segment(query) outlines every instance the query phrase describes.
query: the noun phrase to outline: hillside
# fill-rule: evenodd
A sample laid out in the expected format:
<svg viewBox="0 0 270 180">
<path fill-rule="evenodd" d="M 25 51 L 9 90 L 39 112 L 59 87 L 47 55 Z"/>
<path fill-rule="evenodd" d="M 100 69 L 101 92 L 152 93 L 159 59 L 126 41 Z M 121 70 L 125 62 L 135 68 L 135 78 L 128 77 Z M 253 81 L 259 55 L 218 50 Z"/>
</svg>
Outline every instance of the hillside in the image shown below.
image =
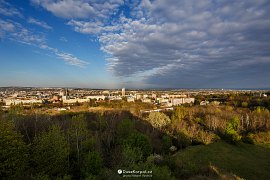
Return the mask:
<svg viewBox="0 0 270 180">
<path fill-rule="evenodd" d="M 227 143 L 223 142 L 217 142 L 207 145 L 191 146 L 181 151 L 174 155 L 176 165 L 180 170 L 182 177 L 188 177 L 192 176 L 197 173 L 199 173 L 209 165 L 216 167 L 222 171 L 229 173 L 235 174 L 239 177 L 246 179 L 268 179 L 270 176 L 270 149 L 264 147 L 242 143 L 238 145 L 231 145 Z"/>
</svg>

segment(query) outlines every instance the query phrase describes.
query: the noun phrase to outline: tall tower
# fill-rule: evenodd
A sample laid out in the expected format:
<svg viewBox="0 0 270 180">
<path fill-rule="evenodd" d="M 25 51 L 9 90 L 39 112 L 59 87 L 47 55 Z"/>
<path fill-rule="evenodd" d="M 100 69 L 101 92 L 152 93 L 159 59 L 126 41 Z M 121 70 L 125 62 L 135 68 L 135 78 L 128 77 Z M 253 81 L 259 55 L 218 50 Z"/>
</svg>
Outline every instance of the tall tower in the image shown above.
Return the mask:
<svg viewBox="0 0 270 180">
<path fill-rule="evenodd" d="M 125 96 L 125 88 L 122 88 L 122 96 Z"/>
<path fill-rule="evenodd" d="M 69 96 L 69 92 L 67 87 L 66 90 L 66 94 L 64 95 Z"/>
</svg>

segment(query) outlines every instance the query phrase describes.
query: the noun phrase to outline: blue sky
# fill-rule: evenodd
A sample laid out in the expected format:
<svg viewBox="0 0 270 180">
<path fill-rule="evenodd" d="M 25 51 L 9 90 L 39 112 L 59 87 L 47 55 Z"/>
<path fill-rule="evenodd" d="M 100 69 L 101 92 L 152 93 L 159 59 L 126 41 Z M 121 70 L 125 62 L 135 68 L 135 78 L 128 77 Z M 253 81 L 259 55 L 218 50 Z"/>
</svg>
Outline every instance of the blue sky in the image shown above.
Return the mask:
<svg viewBox="0 0 270 180">
<path fill-rule="evenodd" d="M 105 88 L 119 88 L 123 87 L 132 88 L 270 88 L 270 16 L 270 2 L 266 0 L 225 0 L 218 1 L 210 0 L 132 0 L 37 0 L 0 0 L 0 86 L 41 86 L 74 87 Z"/>
</svg>

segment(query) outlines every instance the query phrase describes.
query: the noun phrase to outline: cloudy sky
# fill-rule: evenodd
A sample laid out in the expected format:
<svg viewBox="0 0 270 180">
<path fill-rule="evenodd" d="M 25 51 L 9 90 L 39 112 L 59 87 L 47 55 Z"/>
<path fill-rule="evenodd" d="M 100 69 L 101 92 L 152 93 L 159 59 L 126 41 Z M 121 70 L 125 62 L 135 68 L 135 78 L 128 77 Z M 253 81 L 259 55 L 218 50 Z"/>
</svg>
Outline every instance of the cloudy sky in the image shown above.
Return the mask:
<svg viewBox="0 0 270 180">
<path fill-rule="evenodd" d="M 270 88 L 270 0 L 127 0 L 10 0 L 0 0 L 0 86 L 57 86 L 101 88 L 119 88 L 123 87 L 132 88 Z"/>
</svg>

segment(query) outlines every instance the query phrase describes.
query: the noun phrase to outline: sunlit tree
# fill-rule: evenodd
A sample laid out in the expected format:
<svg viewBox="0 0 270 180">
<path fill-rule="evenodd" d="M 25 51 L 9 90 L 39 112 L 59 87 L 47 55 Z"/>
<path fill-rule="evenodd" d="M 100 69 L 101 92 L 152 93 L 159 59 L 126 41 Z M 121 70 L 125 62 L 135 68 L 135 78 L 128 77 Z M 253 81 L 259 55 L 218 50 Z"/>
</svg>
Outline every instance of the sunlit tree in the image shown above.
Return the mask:
<svg viewBox="0 0 270 180">
<path fill-rule="evenodd" d="M 153 127 L 161 129 L 163 127 L 171 123 L 171 119 L 166 115 L 164 113 L 158 112 L 150 112 L 150 113 L 147 119 L 152 125 Z"/>
</svg>

